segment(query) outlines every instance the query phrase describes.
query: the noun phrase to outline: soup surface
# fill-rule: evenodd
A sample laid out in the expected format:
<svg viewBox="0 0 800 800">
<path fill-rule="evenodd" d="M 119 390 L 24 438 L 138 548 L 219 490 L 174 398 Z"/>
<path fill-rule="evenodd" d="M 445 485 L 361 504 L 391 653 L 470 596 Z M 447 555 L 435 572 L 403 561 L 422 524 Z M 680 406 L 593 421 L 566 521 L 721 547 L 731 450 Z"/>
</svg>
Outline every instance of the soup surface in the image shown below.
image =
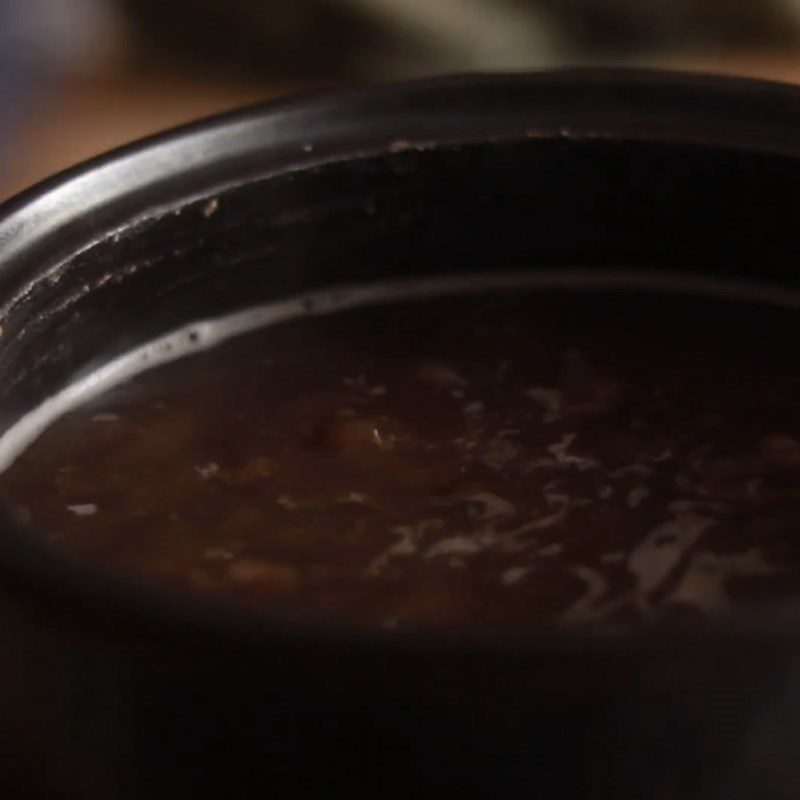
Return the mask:
<svg viewBox="0 0 800 800">
<path fill-rule="evenodd" d="M 798 313 L 781 307 L 687 296 L 617 291 L 548 290 L 397 303 L 284 322 L 141 374 L 58 419 L 0 475 L 0 491 L 50 543 L 79 560 L 186 591 L 222 597 L 270 612 L 372 622 L 389 627 L 428 626 L 518 627 L 539 623 L 622 625 L 665 615 L 718 616 L 736 605 L 795 596 L 800 588 L 800 381 L 795 349 L 800 333 Z"/>
</svg>

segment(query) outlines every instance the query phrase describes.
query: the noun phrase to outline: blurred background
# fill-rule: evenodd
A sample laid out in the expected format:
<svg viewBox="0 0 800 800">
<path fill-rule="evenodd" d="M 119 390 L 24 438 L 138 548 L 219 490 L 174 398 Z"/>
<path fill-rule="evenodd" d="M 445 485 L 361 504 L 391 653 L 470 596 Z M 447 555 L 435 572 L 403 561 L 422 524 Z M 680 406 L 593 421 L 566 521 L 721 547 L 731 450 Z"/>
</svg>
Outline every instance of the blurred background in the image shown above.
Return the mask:
<svg viewBox="0 0 800 800">
<path fill-rule="evenodd" d="M 292 91 L 358 82 L 375 82 L 457 71 L 534 69 L 568 65 L 641 65 L 723 72 L 800 81 L 800 0 L 0 0 L 0 200 L 52 173 L 103 150 L 190 119 Z"/>
</svg>

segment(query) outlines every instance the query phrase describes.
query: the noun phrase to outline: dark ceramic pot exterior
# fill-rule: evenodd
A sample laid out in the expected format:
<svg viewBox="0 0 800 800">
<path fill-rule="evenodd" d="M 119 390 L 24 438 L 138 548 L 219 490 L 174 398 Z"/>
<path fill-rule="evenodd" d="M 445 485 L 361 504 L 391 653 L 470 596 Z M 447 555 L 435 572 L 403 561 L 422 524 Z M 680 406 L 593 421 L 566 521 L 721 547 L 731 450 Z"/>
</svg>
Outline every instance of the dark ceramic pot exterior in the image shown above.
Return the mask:
<svg viewBox="0 0 800 800">
<path fill-rule="evenodd" d="M 797 288 L 800 271 L 800 91 L 785 86 L 651 73 L 581 72 L 462 77 L 289 100 L 202 122 L 112 153 L 48 181 L 0 209 L 0 424 L 5 426 L 54 390 L 101 360 L 186 321 L 312 289 L 395 278 L 499 269 L 648 269 Z M 535 631 L 517 637 L 396 635 L 344 626 L 300 625 L 182 600 L 98 576 L 42 550 L 8 517 L 0 540 L 3 640 L 0 650 L 0 751 L 4 780 L 37 797 L 136 798 L 536 797 L 683 800 L 694 798 L 794 798 L 800 790 L 800 709 L 795 672 L 798 614 L 788 607 L 693 634 L 648 630 L 623 641 Z"/>
</svg>

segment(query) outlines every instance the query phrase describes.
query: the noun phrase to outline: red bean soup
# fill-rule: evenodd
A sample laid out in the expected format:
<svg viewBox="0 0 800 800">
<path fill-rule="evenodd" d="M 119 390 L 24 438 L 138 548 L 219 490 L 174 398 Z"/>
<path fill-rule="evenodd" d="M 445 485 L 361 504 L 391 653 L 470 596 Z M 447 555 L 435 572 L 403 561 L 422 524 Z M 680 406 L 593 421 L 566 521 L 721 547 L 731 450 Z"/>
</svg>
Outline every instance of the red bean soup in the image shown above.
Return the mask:
<svg viewBox="0 0 800 800">
<path fill-rule="evenodd" d="M 283 315 L 215 345 L 139 372 L 57 416 L 0 474 L 1 494 L 54 549 L 109 572 L 284 615 L 402 627 L 523 628 L 539 625 L 626 627 L 664 618 L 701 621 L 738 607 L 794 597 L 800 588 L 800 381 L 795 350 L 800 334 L 799 313 L 786 305 L 681 292 L 577 287 L 496 291 L 380 302 L 324 314 Z"/>
</svg>

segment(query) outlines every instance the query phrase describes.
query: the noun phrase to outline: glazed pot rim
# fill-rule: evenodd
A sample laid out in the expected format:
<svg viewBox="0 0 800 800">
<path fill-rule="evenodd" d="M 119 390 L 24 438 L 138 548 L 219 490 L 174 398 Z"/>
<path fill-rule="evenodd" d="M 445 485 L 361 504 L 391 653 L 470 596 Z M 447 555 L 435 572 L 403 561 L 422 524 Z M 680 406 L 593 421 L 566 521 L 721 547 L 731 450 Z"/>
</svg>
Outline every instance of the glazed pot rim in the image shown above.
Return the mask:
<svg viewBox="0 0 800 800">
<path fill-rule="evenodd" d="M 259 177 L 397 151 L 507 140 L 548 139 L 633 141 L 705 145 L 800 157 L 800 88 L 766 81 L 641 70 L 578 69 L 533 73 L 463 75 L 289 97 L 210 117 L 125 145 L 51 177 L 0 205 L 0 307 L 5 307 L 33 275 L 131 221 L 134 215 L 174 206 Z M 177 644 L 269 649 L 277 643 L 320 648 L 463 654 L 607 654 L 649 653 L 720 646 L 794 645 L 799 630 L 800 604 L 782 604 L 684 629 L 644 626 L 632 636 L 538 627 L 524 632 L 386 630 L 374 625 L 288 620 L 210 600 L 197 600 L 103 575 L 38 546 L 20 524 L 0 509 L 0 584 L 34 612 L 102 630 L 107 637 L 140 635 Z M 255 152 L 263 154 L 263 170 L 257 175 L 237 163 Z M 81 228 L 80 220 L 93 213 L 101 234 Z M 103 218 L 103 206 L 121 201 Z"/>
<path fill-rule="evenodd" d="M 199 119 L 117 147 L 53 175 L 0 203 L 0 300 L 6 272 L 39 243 L 92 211 L 103 224 L 102 209 L 109 201 L 159 190 L 164 196 L 158 206 L 165 209 L 237 184 L 232 163 L 259 153 L 265 157 L 263 171 L 255 175 L 251 167 L 239 177 L 246 181 L 323 164 L 401 150 L 518 139 L 610 140 L 702 145 L 800 156 L 800 116 L 794 110 L 800 99 L 800 86 L 766 80 L 679 71 L 582 67 L 534 72 L 474 73 L 288 95 Z M 187 178 L 203 186 L 193 192 L 169 184 L 177 178 Z M 209 164 L 225 165 L 228 175 L 216 181 Z"/>
</svg>

